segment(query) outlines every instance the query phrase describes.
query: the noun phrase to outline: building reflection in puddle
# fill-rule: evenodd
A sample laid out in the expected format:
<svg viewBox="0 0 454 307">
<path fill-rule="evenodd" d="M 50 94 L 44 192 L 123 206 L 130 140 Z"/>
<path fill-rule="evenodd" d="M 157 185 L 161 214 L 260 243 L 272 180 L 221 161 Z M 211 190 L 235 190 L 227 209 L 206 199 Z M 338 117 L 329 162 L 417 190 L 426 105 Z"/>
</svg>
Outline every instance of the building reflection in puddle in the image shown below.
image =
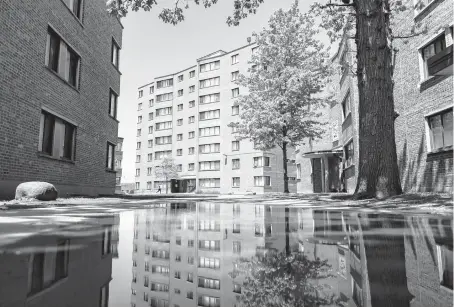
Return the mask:
<svg viewBox="0 0 454 307">
<path fill-rule="evenodd" d="M 112 236 L 119 223 L 119 215 L 88 219 L 90 223 L 84 224 L 70 225 L 48 233 L 30 236 L 7 246 L 3 246 L 0 252 L 0 306 L 10 307 L 21 306 L 35 306 L 39 307 L 62 306 L 99 306 L 108 307 L 109 285 L 112 274 L 112 257 L 118 242 L 118 237 Z"/>
<path fill-rule="evenodd" d="M 135 212 L 133 255 L 133 279 L 131 285 L 131 307 L 154 306 L 164 307 L 207 306 L 266 306 L 265 302 L 279 306 L 297 306 L 301 304 L 319 306 L 451 306 L 452 296 L 452 220 L 439 217 L 408 216 L 387 214 L 373 214 L 345 211 L 304 209 L 279 206 L 207 203 L 163 204 L 160 208 Z M 288 265 L 280 260 L 281 255 L 286 255 L 315 273 L 311 275 L 295 269 L 289 273 L 288 290 L 272 286 L 275 275 L 260 275 L 262 279 L 269 278 L 269 282 L 254 280 L 260 270 L 266 271 L 267 265 L 277 273 L 279 265 Z M 269 287 L 269 292 L 256 288 L 256 301 L 250 299 L 254 291 L 254 286 Z M 306 296 L 305 300 L 295 301 L 298 291 Z M 307 279 L 302 283 L 297 274 L 304 274 Z M 249 264 L 249 273 L 244 271 Z M 255 265 L 255 271 L 250 265 Z"/>
</svg>

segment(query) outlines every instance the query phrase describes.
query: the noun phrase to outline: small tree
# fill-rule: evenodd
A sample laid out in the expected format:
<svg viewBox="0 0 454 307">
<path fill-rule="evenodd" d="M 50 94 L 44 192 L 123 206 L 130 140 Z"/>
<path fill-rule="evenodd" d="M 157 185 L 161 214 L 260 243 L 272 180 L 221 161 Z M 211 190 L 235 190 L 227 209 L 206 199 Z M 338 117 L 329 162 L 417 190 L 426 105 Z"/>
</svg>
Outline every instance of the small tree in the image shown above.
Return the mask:
<svg viewBox="0 0 454 307">
<path fill-rule="evenodd" d="M 254 144 L 256 149 L 269 150 L 277 147 L 281 148 L 283 155 L 282 159 L 284 174 L 284 192 L 288 194 L 287 153 L 288 148 L 300 145 L 306 138 L 318 138 L 321 134 L 321 123 L 316 120 L 320 115 L 317 109 L 324 104 L 319 94 L 323 91 L 329 71 L 327 64 L 327 54 L 322 43 L 315 38 L 318 33 L 313 26 L 314 21 L 312 17 L 299 13 L 298 2 L 296 1 L 288 12 L 281 9 L 275 12 L 270 19 L 268 28 L 262 30 L 259 34 L 253 33 L 258 46 L 251 60 L 252 67 L 249 76 L 240 75 L 237 84 L 247 88 L 249 93 L 239 96 L 235 103 L 240 106 L 240 123 L 231 124 L 237 128 L 238 139 L 250 139 Z"/>
<path fill-rule="evenodd" d="M 155 176 L 155 177 L 160 179 L 164 179 L 166 183 L 166 195 L 168 192 L 168 181 L 172 179 L 177 179 L 178 177 L 178 172 L 177 167 L 174 163 L 174 162 L 173 158 L 169 157 L 164 157 L 159 165 L 156 165 L 154 170 Z"/>
</svg>

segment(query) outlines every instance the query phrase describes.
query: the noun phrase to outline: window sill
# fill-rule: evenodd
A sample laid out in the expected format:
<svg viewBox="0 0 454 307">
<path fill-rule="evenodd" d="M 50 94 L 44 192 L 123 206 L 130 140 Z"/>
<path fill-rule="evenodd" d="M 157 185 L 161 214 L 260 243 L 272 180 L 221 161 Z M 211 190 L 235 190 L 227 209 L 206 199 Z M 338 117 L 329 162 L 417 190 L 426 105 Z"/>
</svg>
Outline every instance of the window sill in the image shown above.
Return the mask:
<svg viewBox="0 0 454 307">
<path fill-rule="evenodd" d="M 105 171 L 111 173 L 117 173 L 117 171 L 112 169 L 106 168 Z"/>
<path fill-rule="evenodd" d="M 71 164 L 75 164 L 75 162 L 74 160 L 70 160 L 63 158 L 59 158 L 51 156 L 46 153 L 38 151 L 37 154 L 40 158 L 41 157 L 49 159 L 63 162 Z"/>
<path fill-rule="evenodd" d="M 80 94 L 80 92 L 78 88 L 71 84 L 57 73 L 48 67 L 47 66 L 43 66 L 51 73 L 68 86 L 74 90 L 78 93 Z"/>
<path fill-rule="evenodd" d="M 118 119 L 109 114 L 109 117 L 118 123 L 120 123 Z"/>
<path fill-rule="evenodd" d="M 44 288 L 38 292 L 31 294 L 27 297 L 27 303 L 28 303 L 36 298 L 37 298 L 52 290 L 59 285 L 65 282 L 68 278 L 68 276 L 66 276 L 59 280 Z"/>
<path fill-rule="evenodd" d="M 119 74 L 121 77 L 122 74 L 118 67 L 113 63 L 111 62 L 112 65 Z"/>
<path fill-rule="evenodd" d="M 205 121 L 212 120 L 221 119 L 219 117 L 217 118 L 213 118 L 203 119 L 199 119 L 199 123 L 201 121 Z"/>
<path fill-rule="evenodd" d="M 421 16 L 433 6 L 437 1 L 438 0 L 433 0 L 433 1 L 426 5 L 426 7 L 425 7 L 419 11 L 415 12 L 414 20 L 418 19 Z"/>
<path fill-rule="evenodd" d="M 84 27 L 84 26 L 81 20 L 81 18 L 77 17 L 74 13 L 66 4 L 63 0 L 61 0 L 61 1 L 68 10 L 70 13 L 76 20 L 80 25 L 83 29 Z M 80 11 L 82 17 L 83 14 L 83 11 L 82 7 Z"/>
<path fill-rule="evenodd" d="M 453 150 L 453 146 L 448 146 L 446 147 L 445 147 L 430 151 L 431 152 L 427 152 L 427 155 L 430 156 L 438 154 L 440 154 L 448 152 L 452 152 Z"/>
<path fill-rule="evenodd" d="M 199 172 L 209 172 L 216 171 L 220 171 L 220 169 L 216 169 L 214 170 L 199 170 Z"/>
<path fill-rule="evenodd" d="M 241 188 L 238 186 L 232 186 L 232 188 Z"/>
<path fill-rule="evenodd" d="M 232 168 L 232 170 L 239 170 L 241 168 Z"/>
</svg>

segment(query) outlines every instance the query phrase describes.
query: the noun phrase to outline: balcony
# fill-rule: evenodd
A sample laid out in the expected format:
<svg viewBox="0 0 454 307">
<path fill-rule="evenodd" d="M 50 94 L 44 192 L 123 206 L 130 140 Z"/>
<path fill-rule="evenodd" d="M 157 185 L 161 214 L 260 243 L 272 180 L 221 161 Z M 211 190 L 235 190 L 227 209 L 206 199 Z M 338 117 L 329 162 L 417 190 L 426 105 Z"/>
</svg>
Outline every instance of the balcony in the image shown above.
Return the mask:
<svg viewBox="0 0 454 307">
<path fill-rule="evenodd" d="M 442 51 L 433 56 L 427 60 L 428 72 L 430 76 L 441 75 L 453 75 L 453 44 Z"/>
</svg>

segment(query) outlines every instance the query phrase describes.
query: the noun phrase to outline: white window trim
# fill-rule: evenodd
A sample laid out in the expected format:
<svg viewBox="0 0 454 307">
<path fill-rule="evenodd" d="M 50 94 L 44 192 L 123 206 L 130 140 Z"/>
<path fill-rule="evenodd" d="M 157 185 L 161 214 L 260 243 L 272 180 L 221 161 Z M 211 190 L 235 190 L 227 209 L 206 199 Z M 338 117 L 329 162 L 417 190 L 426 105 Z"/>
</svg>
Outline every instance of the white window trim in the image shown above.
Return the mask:
<svg viewBox="0 0 454 307">
<path fill-rule="evenodd" d="M 438 109 L 425 114 L 424 117 L 425 133 L 426 143 L 426 147 L 427 153 L 431 153 L 438 152 L 439 148 L 438 150 L 433 150 L 431 147 L 430 134 L 429 117 L 430 117 L 438 113 L 440 113 L 452 108 L 454 107 L 452 105 L 448 105 Z"/>
<path fill-rule="evenodd" d="M 415 19 L 420 15 L 422 14 L 430 8 L 437 0 L 432 0 L 428 5 L 419 11 L 414 8 L 414 19 Z M 413 4 L 416 5 L 418 1 L 419 0 L 413 0 Z"/>
</svg>

